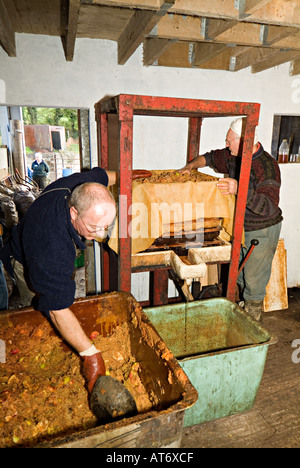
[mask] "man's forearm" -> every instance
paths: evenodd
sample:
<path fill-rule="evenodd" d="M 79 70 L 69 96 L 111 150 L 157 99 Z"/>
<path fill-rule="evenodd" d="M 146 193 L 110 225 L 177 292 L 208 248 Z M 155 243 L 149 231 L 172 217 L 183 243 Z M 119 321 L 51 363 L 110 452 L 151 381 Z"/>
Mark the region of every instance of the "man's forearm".
<path fill-rule="evenodd" d="M 185 167 L 180 170 L 181 173 L 188 173 L 194 169 L 206 167 L 206 160 L 204 156 L 200 155 L 198 157 L 194 158 L 191 162 L 187 163 Z"/>
<path fill-rule="evenodd" d="M 109 187 L 114 185 L 117 184 L 118 180 L 118 173 L 114 171 L 106 171 L 106 172 L 108 176 L 108 185 Z"/>
<path fill-rule="evenodd" d="M 205 167 L 206 165 L 206 160 L 204 156 L 200 155 L 199 156 L 193 159 L 189 164 L 189 166 L 190 164 L 192 169 L 201 168 Z"/>
<path fill-rule="evenodd" d="M 87 336 L 84 332 L 80 324 L 75 316 L 71 310 L 69 308 L 61 310 L 50 311 L 50 316 L 53 323 L 55 327 L 59 332 L 63 339 L 69 343 L 77 352 L 82 352 L 86 350 L 91 346 L 91 342 Z"/>

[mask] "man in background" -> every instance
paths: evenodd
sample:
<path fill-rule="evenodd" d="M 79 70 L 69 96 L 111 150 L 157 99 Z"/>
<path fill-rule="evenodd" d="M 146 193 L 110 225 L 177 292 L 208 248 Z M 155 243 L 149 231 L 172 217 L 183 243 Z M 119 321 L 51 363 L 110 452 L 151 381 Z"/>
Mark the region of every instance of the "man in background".
<path fill-rule="evenodd" d="M 0 311 L 3 310 L 7 310 L 8 306 L 8 294 L 6 282 L 4 274 L 2 261 L 0 259 Z M 2 226 L 0 223 L 0 247 L 2 247 Z"/>
<path fill-rule="evenodd" d="M 33 173 L 32 172 L 32 177 L 42 191 L 48 184 L 48 180 L 47 176 L 49 172 L 49 168 L 47 164 L 43 161 L 42 153 L 38 152 L 36 153 L 35 154 L 35 160 L 32 164 L 31 168 Z"/>
<path fill-rule="evenodd" d="M 244 222 L 245 242 L 241 249 L 240 260 L 244 259 L 253 239 L 257 239 L 260 243 L 254 249 L 238 278 L 238 282 L 245 305 L 245 310 L 257 321 L 261 320 L 262 307 L 266 292 L 266 287 L 270 278 L 273 258 L 277 247 L 283 218 L 279 203 L 279 197 L 281 182 L 280 170 L 277 161 L 265 151 L 255 135 L 249 185 Z M 217 185 L 223 195 L 237 194 L 238 184 L 243 182 L 239 180 L 245 125 L 245 119 L 239 118 L 232 122 L 226 137 L 226 148 L 212 151 L 197 157 L 180 170 L 184 173 L 189 172 L 193 169 L 208 166 L 212 167 L 216 172 L 226 174 L 225 178 L 219 180 Z"/>

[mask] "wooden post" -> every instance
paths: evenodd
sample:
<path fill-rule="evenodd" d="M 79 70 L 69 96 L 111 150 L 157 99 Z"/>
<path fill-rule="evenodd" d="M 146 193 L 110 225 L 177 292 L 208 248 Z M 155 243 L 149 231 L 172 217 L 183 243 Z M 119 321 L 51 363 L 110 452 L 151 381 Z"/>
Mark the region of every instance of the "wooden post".
<path fill-rule="evenodd" d="M 13 140 L 12 151 L 14 168 L 18 170 L 22 178 L 25 179 L 26 171 L 26 165 L 23 148 L 23 141 L 22 134 L 23 136 L 22 123 L 20 120 L 12 120 L 13 134 Z"/>

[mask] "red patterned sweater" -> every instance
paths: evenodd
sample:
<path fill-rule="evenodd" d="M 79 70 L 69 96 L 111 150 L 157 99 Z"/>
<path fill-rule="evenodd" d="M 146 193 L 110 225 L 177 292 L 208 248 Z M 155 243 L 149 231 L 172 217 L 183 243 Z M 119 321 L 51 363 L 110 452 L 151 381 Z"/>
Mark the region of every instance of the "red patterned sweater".
<path fill-rule="evenodd" d="M 265 151 L 261 144 L 258 151 L 253 155 L 250 176 L 244 224 L 245 231 L 253 231 L 263 229 L 279 223 L 283 219 L 281 210 L 279 207 L 279 197 L 281 182 L 280 169 L 277 161 Z M 241 158 L 230 155 L 230 150 L 226 149 L 212 151 L 203 155 L 206 160 L 206 165 L 211 167 L 219 173 L 228 174 L 228 176 L 239 181 Z"/>

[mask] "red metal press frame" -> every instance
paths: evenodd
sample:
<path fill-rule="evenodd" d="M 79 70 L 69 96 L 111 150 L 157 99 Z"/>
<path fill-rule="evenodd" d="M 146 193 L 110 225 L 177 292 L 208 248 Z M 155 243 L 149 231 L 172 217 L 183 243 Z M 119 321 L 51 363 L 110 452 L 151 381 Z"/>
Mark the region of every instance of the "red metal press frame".
<path fill-rule="evenodd" d="M 119 242 L 118 269 L 118 290 L 131 292 L 131 235 L 129 231 L 131 218 L 129 214 L 129 208 L 132 203 L 132 168 L 133 146 L 133 119 L 134 115 L 185 117 L 189 119 L 188 151 L 187 157 L 188 161 L 199 155 L 200 133 L 203 118 L 212 117 L 246 116 L 246 124 L 239 186 L 237 196 L 233 235 L 232 248 L 226 297 L 234 302 L 237 282 L 240 253 L 252 158 L 252 154 L 255 131 L 259 118 L 260 104 L 254 103 L 204 100 L 134 95 L 121 94 L 112 98 L 106 98 L 95 104 L 95 114 L 97 125 L 99 165 L 105 169 L 109 170 L 108 118 L 108 114 L 117 114 L 119 125 Z M 104 289 L 109 290 L 108 269 L 108 256 L 104 255 L 103 262 L 103 273 Z"/>

